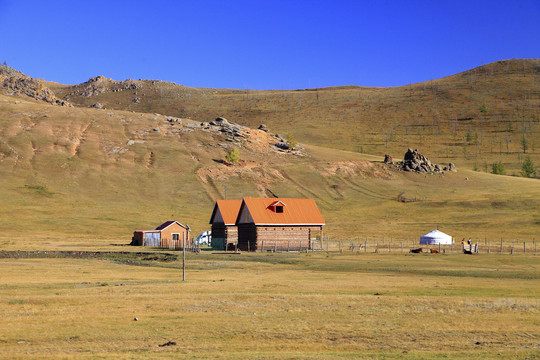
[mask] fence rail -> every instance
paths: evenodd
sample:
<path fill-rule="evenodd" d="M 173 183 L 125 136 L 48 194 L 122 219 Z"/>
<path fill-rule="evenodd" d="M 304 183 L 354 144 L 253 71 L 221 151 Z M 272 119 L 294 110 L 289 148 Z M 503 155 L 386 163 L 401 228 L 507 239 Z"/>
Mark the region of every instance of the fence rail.
<path fill-rule="evenodd" d="M 160 244 L 158 247 L 163 249 L 178 250 L 182 250 L 183 248 L 183 240 L 178 240 L 168 239 L 164 238 L 166 239 L 161 239 Z M 186 251 L 196 252 L 200 252 L 200 248 L 198 243 L 195 241 L 191 240 L 186 243 Z"/>
<path fill-rule="evenodd" d="M 345 253 L 393 253 L 391 254 L 403 253 L 420 252 L 448 254 L 468 253 L 491 254 L 516 254 L 521 253 L 538 254 L 538 245 L 535 239 L 531 241 L 507 240 L 492 241 L 487 239 L 480 241 L 473 241 L 469 244 L 461 241 L 449 245 L 435 244 L 420 244 L 416 241 L 408 240 L 392 239 L 380 240 L 371 238 L 335 239 L 325 236 L 322 240 L 318 239 L 310 244 L 307 240 L 304 247 L 293 249 L 282 249 L 277 246 L 278 241 L 265 241 L 263 246 L 259 251 L 286 252 L 321 251 Z"/>

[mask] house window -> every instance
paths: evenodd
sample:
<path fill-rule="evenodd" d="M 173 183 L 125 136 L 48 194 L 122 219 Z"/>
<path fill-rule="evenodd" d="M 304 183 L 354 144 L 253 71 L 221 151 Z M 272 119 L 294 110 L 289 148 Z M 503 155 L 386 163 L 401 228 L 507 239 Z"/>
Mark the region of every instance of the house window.
<path fill-rule="evenodd" d="M 275 208 L 275 212 L 278 213 L 283 213 L 284 207 L 279 205 L 276 205 Z"/>
<path fill-rule="evenodd" d="M 179 234 L 172 234 L 172 240 L 174 241 L 178 241 L 179 239 Z"/>

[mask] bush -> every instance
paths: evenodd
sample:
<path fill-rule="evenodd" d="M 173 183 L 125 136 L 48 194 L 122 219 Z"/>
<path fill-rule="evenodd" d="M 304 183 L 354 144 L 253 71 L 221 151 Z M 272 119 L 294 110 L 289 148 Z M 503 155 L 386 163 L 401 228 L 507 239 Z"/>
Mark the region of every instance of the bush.
<path fill-rule="evenodd" d="M 504 166 L 504 164 L 500 161 L 498 162 L 493 164 L 492 167 L 492 173 L 494 174 L 501 175 L 505 175 L 506 173 Z"/>
<path fill-rule="evenodd" d="M 295 139 L 294 135 L 290 134 L 288 134 L 287 138 L 288 136 L 287 144 L 291 150 L 295 149 L 295 148 L 297 145 L 297 143 Z"/>
<path fill-rule="evenodd" d="M 533 163 L 530 158 L 531 157 L 527 156 L 524 161 L 521 168 L 522 169 L 521 174 L 524 177 L 528 177 L 535 178 L 536 176 L 536 170 Z"/>
<path fill-rule="evenodd" d="M 229 151 L 226 156 L 226 160 L 230 163 L 232 164 L 236 163 L 240 160 L 240 156 L 239 151 L 237 147 L 235 147 Z"/>

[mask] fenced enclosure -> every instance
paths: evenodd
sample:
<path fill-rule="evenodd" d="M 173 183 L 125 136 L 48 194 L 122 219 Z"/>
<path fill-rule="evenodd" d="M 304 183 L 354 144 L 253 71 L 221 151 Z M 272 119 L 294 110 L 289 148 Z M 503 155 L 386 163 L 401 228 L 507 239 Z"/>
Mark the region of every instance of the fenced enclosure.
<path fill-rule="evenodd" d="M 162 238 L 159 244 L 155 246 L 163 249 L 178 250 L 183 250 L 184 240 L 178 239 L 174 239 Z M 191 240 L 191 241 L 188 240 L 185 245 L 186 251 L 196 252 L 200 252 L 200 248 L 198 243 L 192 239 Z"/>
<path fill-rule="evenodd" d="M 538 253 L 538 246 L 536 239 L 528 240 L 517 240 L 506 239 L 492 240 L 486 238 L 482 240 L 471 240 L 470 244 L 466 241 L 457 241 L 450 245 L 434 244 L 419 244 L 419 240 L 383 238 L 379 239 L 373 238 L 360 238 L 336 239 L 329 236 L 305 241 L 305 245 L 299 248 L 283 250 L 278 248 L 278 241 L 265 241 L 260 251 L 282 252 L 305 251 L 322 251 L 338 253 L 355 253 L 359 254 L 364 253 L 385 253 L 392 254 L 418 252 L 427 253 L 454 254 L 470 253 L 487 254 L 517 254 L 522 253 L 534 254 Z"/>

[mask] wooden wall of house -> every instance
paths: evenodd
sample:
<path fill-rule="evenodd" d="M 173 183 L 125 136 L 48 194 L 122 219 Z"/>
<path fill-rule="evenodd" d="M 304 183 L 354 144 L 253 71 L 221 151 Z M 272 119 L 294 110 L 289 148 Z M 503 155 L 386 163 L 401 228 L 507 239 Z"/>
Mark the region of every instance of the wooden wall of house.
<path fill-rule="evenodd" d="M 253 224 L 238 224 L 238 248 L 243 251 L 255 251 L 256 247 L 256 241 L 257 235 L 256 226 Z"/>
<path fill-rule="evenodd" d="M 302 249 L 311 249 L 311 243 L 310 238 L 312 233 L 320 234 L 322 226 L 256 226 L 252 224 L 243 224 L 239 226 L 238 235 L 238 246 L 240 250 L 261 251 L 269 250 L 286 251 L 296 251 Z"/>
<path fill-rule="evenodd" d="M 212 238 L 219 239 L 225 239 L 227 234 L 226 233 L 226 226 L 222 223 L 212 223 L 211 227 L 212 237 Z"/>
<path fill-rule="evenodd" d="M 219 239 L 225 239 L 227 242 L 227 244 L 237 244 L 238 240 L 238 226 L 228 226 L 221 223 L 214 223 L 211 228 L 212 234 L 212 238 Z"/>
<path fill-rule="evenodd" d="M 133 235 L 131 245 L 140 246 L 142 246 L 143 245 L 144 233 L 145 232 L 139 231 L 135 231 Z"/>

